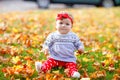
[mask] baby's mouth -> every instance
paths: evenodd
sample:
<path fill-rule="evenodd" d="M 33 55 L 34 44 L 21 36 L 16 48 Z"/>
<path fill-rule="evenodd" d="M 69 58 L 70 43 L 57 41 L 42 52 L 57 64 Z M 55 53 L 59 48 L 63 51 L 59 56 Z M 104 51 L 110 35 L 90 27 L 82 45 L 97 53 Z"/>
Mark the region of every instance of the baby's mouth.
<path fill-rule="evenodd" d="M 68 30 L 66 29 L 60 29 L 63 30 Z"/>

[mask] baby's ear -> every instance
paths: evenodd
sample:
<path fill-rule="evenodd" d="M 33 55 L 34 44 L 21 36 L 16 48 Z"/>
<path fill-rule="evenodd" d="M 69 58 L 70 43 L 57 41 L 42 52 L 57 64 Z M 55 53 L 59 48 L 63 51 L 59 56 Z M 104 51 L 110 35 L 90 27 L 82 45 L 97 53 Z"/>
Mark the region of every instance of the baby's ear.
<path fill-rule="evenodd" d="M 55 26 L 56 29 L 59 27 Z"/>

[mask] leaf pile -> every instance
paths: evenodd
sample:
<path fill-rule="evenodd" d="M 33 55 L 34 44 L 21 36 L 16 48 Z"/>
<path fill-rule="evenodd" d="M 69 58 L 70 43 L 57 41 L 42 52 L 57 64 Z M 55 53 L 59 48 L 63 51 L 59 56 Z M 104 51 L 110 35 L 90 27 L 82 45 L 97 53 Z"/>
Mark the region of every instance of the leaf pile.
<path fill-rule="evenodd" d="M 53 68 L 52 70 L 45 74 L 41 74 L 40 77 L 38 74 L 35 70 L 34 62 L 39 61 L 43 62 L 47 59 L 46 58 L 43 52 L 41 52 L 42 44 L 50 32 L 55 31 L 55 19 L 56 15 L 60 10 L 38 10 L 34 11 L 20 12 L 5 13 L 0 15 L 0 68 L 0 80 L 16 80 L 14 79 L 23 80 L 25 79 L 28 80 L 77 80 L 69 77 L 66 75 L 68 71 L 60 67 L 56 68 Z M 80 80 L 120 80 L 120 22 L 120 7 L 115 7 L 117 8 L 111 8 L 107 9 L 101 8 L 79 9 L 68 9 L 69 12 L 73 14 L 74 18 L 73 32 L 74 31 L 79 36 L 81 41 L 83 42 L 85 46 L 85 50 L 84 54 L 76 55 L 77 59 L 77 65 L 78 69 L 81 74 L 81 76 Z"/>

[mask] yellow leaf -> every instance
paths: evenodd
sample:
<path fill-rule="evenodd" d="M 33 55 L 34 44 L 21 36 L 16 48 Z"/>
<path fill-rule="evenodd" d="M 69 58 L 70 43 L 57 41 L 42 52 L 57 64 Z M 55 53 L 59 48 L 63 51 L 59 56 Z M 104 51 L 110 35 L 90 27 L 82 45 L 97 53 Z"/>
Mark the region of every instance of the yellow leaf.
<path fill-rule="evenodd" d="M 59 70 L 55 71 L 53 71 L 53 73 L 58 74 L 59 74 Z"/>
<path fill-rule="evenodd" d="M 106 55 L 107 58 L 112 58 L 113 56 L 113 54 L 111 53 L 107 54 Z"/>
<path fill-rule="evenodd" d="M 64 78 L 64 80 L 71 80 L 71 78 Z"/>
<path fill-rule="evenodd" d="M 27 77 L 26 80 L 31 80 L 31 79 Z"/>
<path fill-rule="evenodd" d="M 82 59 L 84 62 L 88 62 L 89 60 L 89 59 L 85 57 Z"/>
<path fill-rule="evenodd" d="M 11 30 L 15 33 L 19 32 L 18 31 L 18 29 L 14 28 Z"/>
<path fill-rule="evenodd" d="M 90 78 L 82 78 L 79 80 L 90 80 Z"/>
<path fill-rule="evenodd" d="M 18 56 L 14 57 L 12 57 L 11 62 L 15 64 L 17 64 L 18 61 L 20 61 L 20 57 Z"/>

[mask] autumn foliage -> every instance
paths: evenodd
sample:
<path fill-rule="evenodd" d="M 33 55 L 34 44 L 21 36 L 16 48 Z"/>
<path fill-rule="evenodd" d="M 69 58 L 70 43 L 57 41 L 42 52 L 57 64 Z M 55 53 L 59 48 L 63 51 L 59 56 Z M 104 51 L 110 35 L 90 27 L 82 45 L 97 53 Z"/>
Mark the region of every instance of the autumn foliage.
<path fill-rule="evenodd" d="M 45 40 L 47 35 L 51 32 L 55 30 L 55 20 L 56 14 L 61 10 L 35 10 L 37 11 L 16 12 L 8 13 L 4 13 L 0 14 L 0 76 L 0 80 L 17 80 L 15 79 L 22 80 L 73 80 L 77 80 L 79 79 L 74 79 L 67 76 L 67 70 L 64 69 L 60 67 L 56 68 L 53 68 L 50 72 L 49 70 L 46 74 L 42 73 L 39 76 L 38 74 L 35 70 L 34 62 L 39 61 L 43 62 L 47 59 L 46 58 L 44 54 L 41 50 L 43 41 Z M 78 34 L 78 35 L 85 46 L 85 52 L 82 54 L 76 54 L 77 60 L 77 67 L 80 73 L 81 73 L 81 78 L 78 80 L 120 80 L 120 10 L 119 6 L 118 8 L 113 8 L 105 9 L 101 8 L 79 9 L 68 9 L 69 12 L 73 14 L 74 18 L 73 31 Z"/>

